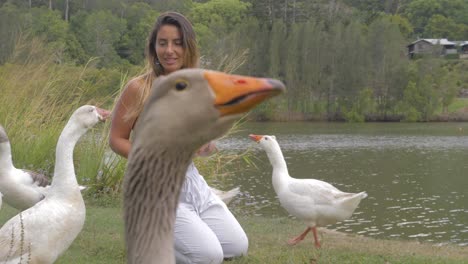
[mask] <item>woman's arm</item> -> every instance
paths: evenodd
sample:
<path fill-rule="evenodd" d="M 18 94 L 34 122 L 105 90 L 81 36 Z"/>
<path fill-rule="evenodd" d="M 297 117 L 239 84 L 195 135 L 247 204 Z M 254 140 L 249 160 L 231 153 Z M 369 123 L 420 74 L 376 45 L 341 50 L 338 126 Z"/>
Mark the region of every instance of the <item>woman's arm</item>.
<path fill-rule="evenodd" d="M 138 97 L 140 87 L 137 80 L 131 80 L 121 95 L 117 102 L 112 114 L 112 120 L 109 137 L 109 144 L 112 150 L 123 157 L 128 158 L 129 153 L 131 148 L 130 135 L 134 124 L 136 120 L 136 117 L 129 120 L 125 120 L 124 118 L 131 108 L 136 104 Z"/>

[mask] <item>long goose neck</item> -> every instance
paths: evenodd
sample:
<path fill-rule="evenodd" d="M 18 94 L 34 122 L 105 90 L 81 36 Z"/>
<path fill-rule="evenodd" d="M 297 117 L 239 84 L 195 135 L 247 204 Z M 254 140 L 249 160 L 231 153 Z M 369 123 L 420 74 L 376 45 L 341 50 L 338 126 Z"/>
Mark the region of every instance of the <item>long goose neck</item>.
<path fill-rule="evenodd" d="M 284 159 L 281 149 L 278 144 L 271 144 L 266 150 L 266 152 L 274 171 L 276 171 L 284 173 L 288 173 L 287 165 Z"/>
<path fill-rule="evenodd" d="M 83 127 L 80 127 L 71 120 L 70 120 L 65 127 L 62 132 L 59 138 L 56 148 L 56 153 L 54 175 L 52 179 L 51 187 L 56 188 L 60 190 L 70 190 L 70 188 L 77 187 L 78 185 L 75 173 L 73 160 L 73 156 L 74 148 L 80 137 L 86 133 L 87 129 Z"/>
<path fill-rule="evenodd" d="M 153 263 L 157 260 L 161 264 L 175 263 L 173 249 L 173 226 L 180 190 L 184 180 L 187 168 L 191 161 L 193 153 L 183 149 L 178 149 L 174 146 L 166 147 L 161 143 L 160 146 L 149 149 L 135 147 L 130 158 L 124 182 L 124 215 L 127 246 L 127 260 L 129 264 L 140 264 Z M 132 174 L 132 179 L 126 176 Z"/>
<path fill-rule="evenodd" d="M 288 171 L 286 162 L 282 153 L 280 146 L 276 143 L 269 146 L 266 150 L 267 155 L 273 168 L 272 176 L 272 180 L 273 186 L 277 193 L 283 186 L 285 186 L 284 182 L 290 178 Z"/>
<path fill-rule="evenodd" d="M 0 172 L 2 171 L 11 169 L 13 166 L 12 158 L 11 153 L 11 147 L 9 141 L 1 143 L 0 144 Z"/>

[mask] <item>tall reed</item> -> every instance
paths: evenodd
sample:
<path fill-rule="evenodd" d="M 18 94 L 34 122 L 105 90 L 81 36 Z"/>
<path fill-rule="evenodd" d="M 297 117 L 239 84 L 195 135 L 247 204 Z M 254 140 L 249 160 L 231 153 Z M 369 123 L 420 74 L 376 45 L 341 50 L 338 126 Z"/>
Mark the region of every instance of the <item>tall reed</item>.
<path fill-rule="evenodd" d="M 0 66 L 0 122 L 5 128 L 9 136 L 12 147 L 12 156 L 16 167 L 34 170 L 51 176 L 54 168 L 56 143 L 63 128 L 74 110 L 84 104 L 92 104 L 111 110 L 131 74 L 114 69 L 98 69 L 94 67 L 98 58 L 92 58 L 84 67 L 66 64 L 58 64 L 53 51 L 48 49 L 40 39 L 32 39 L 27 36 L 20 36 L 17 42 L 15 51 L 8 63 Z M 119 194 L 121 188 L 121 184 L 127 161 L 114 154 L 108 147 L 108 136 L 110 121 L 103 126 L 97 126 L 76 146 L 74 163 L 79 183 L 88 187 L 85 195 L 96 196 L 103 193 Z M 248 161 L 248 154 L 230 154 L 221 152 L 207 159 L 195 159 L 203 174 L 209 178 L 229 174 L 226 165 L 241 159 Z M 216 69 L 231 73 L 243 64 L 248 51 L 242 51 L 233 56 L 227 56 Z"/>
<path fill-rule="evenodd" d="M 88 81 L 88 75 L 108 77 L 105 70 L 100 70 L 100 74 L 95 74 L 96 69 L 91 65 L 95 59 L 91 59 L 87 65 L 79 66 L 55 63 L 53 52 L 43 45 L 42 40 L 20 37 L 17 43 L 15 52 L 8 63 L 0 66 L 0 123 L 6 128 L 12 147 L 12 156 L 16 167 L 32 169 L 50 175 L 53 171 L 55 156 L 55 149 L 58 137 L 72 113 L 80 106 L 86 104 L 92 104 L 107 108 L 111 106 L 114 94 L 103 95 L 94 84 L 100 80 Z M 80 177 L 82 171 L 92 174 L 93 167 L 84 157 L 89 152 L 77 151 L 75 166 Z M 96 149 L 95 151 L 103 149 L 104 143 L 97 147 L 89 139 L 79 144 L 81 150 L 87 149 L 86 145 Z M 92 156 L 93 162 L 101 159 L 102 156 Z M 102 129 L 99 125 L 94 131 Z M 117 92 L 119 87 L 114 88 Z"/>

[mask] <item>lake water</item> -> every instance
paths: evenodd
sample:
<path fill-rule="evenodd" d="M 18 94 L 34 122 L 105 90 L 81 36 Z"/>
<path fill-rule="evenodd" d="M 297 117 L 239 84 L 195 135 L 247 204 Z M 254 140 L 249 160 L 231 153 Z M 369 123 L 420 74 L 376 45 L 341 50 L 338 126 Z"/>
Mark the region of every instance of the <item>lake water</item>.
<path fill-rule="evenodd" d="M 241 194 L 229 205 L 233 211 L 247 214 L 280 217 L 288 216 L 287 212 L 280 206 L 271 183 L 271 166 L 264 151 L 248 138 L 249 133 L 275 135 L 281 147 L 287 163 L 290 175 L 296 178 L 313 178 L 329 182 L 342 191 L 351 192 L 366 191 L 369 196 L 361 202 L 351 219 L 326 228 L 378 238 L 397 238 L 444 244 L 449 243 L 464 246 L 468 246 L 468 123 L 372 123 L 366 124 L 328 123 L 299 123 L 247 123 L 242 125 L 241 131 L 219 141 L 218 148 L 223 151 L 239 153 L 251 148 L 254 163 L 257 167 L 243 163 L 239 166 L 232 166 L 233 175 L 229 177 L 218 177 L 210 180 L 213 186 L 225 189 L 240 186 Z"/>

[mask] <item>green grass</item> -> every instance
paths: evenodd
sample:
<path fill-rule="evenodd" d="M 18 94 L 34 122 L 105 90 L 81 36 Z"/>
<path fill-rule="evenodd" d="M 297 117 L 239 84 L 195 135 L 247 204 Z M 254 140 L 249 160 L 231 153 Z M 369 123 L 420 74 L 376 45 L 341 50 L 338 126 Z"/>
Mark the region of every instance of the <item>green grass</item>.
<path fill-rule="evenodd" d="M 468 107 L 468 98 L 456 98 L 448 107 L 448 112 L 450 113 L 457 112 L 457 111 L 462 109 L 466 107 Z"/>
<path fill-rule="evenodd" d="M 269 218 L 253 216 L 238 216 L 238 219 L 249 237 L 249 255 L 244 257 L 224 262 L 228 264 L 255 263 L 261 264 L 312 263 L 354 263 L 385 264 L 389 263 L 414 264 L 439 263 L 468 263 L 468 249 L 455 246 L 436 246 L 432 244 L 393 240 L 379 240 L 322 229 L 319 231 L 322 244 L 322 248 L 318 250 L 314 248 L 312 236 L 307 237 L 304 241 L 295 246 L 290 246 L 286 244 L 287 239 L 302 232 L 304 228 L 303 224 L 295 220 L 286 218 Z M 72 245 L 59 259 L 56 263 L 61 264 L 125 263 L 125 257 L 122 214 L 120 198 L 108 198 L 86 199 L 87 209 L 87 216 L 84 228 Z M 0 221 L 1 225 L 18 212 L 6 205 L 0 210 Z"/>

